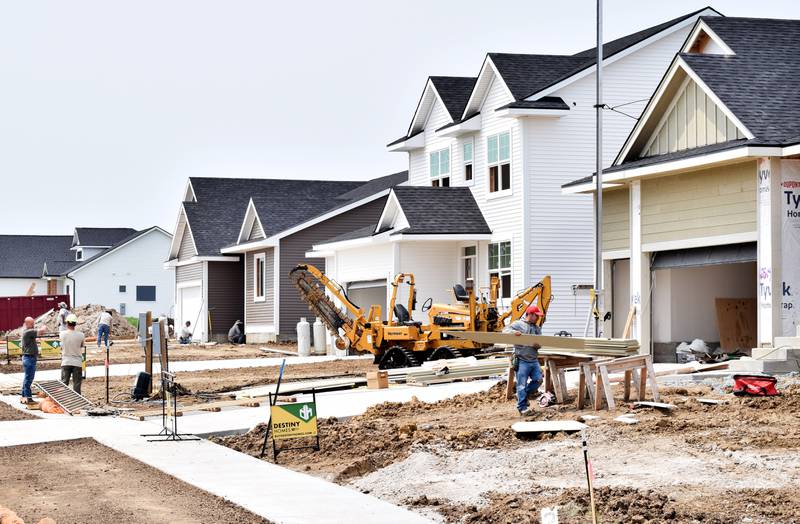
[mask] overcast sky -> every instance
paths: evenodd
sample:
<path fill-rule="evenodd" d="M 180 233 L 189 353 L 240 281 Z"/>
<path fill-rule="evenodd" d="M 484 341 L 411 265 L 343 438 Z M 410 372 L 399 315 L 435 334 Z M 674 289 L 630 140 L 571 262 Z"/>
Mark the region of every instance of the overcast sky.
<path fill-rule="evenodd" d="M 213 1 L 5 1 L 0 3 L 0 234 L 70 234 L 74 226 L 125 226 L 141 228 L 156 224 L 171 231 L 188 176 L 258 177 L 324 179 L 366 179 L 406 169 L 406 154 L 385 152 L 385 144 L 404 134 L 428 75 L 477 75 L 486 51 L 567 54 L 594 46 L 594 1 L 586 0 L 488 2 L 484 0 L 287 2 L 225 0 Z M 606 0 L 605 15 L 606 41 L 706 6 L 703 1 Z M 800 4 L 795 0 L 762 2 L 726 0 L 711 5 L 728 16 L 799 18 Z"/>

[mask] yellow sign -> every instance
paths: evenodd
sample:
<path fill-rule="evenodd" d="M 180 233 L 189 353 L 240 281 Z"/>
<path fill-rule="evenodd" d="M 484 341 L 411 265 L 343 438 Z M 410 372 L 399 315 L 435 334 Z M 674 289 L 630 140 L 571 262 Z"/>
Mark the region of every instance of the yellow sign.
<path fill-rule="evenodd" d="M 303 402 L 299 403 L 283 404 L 271 406 L 271 429 L 274 440 L 279 440 L 306 437 L 312 437 L 316 436 L 318 432 L 316 407 L 315 402 Z"/>
<path fill-rule="evenodd" d="M 39 347 L 39 357 L 61 357 L 60 339 L 37 339 L 37 343 Z M 9 357 L 22 356 L 21 341 L 8 339 L 8 344 L 7 349 Z"/>

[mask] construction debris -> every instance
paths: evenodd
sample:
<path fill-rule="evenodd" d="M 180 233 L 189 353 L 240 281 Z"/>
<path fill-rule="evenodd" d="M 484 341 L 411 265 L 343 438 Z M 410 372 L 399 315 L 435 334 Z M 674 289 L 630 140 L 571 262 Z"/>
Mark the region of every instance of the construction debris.
<path fill-rule="evenodd" d="M 580 431 L 587 428 L 585 424 L 572 420 L 556 420 L 554 421 L 533 421 L 517 422 L 512 424 L 511 428 L 516 434 L 525 433 L 547 433 L 570 432 Z"/>
<path fill-rule="evenodd" d="M 630 425 L 638 424 L 639 420 L 628 415 L 623 415 L 615 418 L 612 420 L 619 422 Z"/>
<path fill-rule="evenodd" d="M 71 309 L 71 312 L 77 316 L 78 322 L 76 326 L 76 330 L 81 332 L 88 337 L 96 337 L 99 316 L 104 306 L 90 304 L 83 306 L 79 306 Z M 115 338 L 121 338 L 129 339 L 137 336 L 137 331 L 135 327 L 129 323 L 127 319 L 111 308 L 105 308 L 112 313 L 112 317 L 111 336 Z M 47 333 L 56 333 L 58 330 L 57 310 L 51 310 L 37 318 L 37 325 L 45 325 Z M 22 331 L 21 327 L 9 332 L 8 336 L 12 338 L 21 336 Z"/>
<path fill-rule="evenodd" d="M 673 404 L 657 402 L 643 401 L 638 401 L 633 403 L 633 408 L 653 408 L 661 410 L 668 411 L 675 409 L 677 407 Z"/>

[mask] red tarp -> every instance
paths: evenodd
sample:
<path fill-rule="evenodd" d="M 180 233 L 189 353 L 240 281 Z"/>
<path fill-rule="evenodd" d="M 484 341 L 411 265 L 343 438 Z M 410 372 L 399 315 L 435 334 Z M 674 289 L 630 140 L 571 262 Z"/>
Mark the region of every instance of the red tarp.
<path fill-rule="evenodd" d="M 69 295 L 40 295 L 36 296 L 26 296 L 0 297 L 0 331 L 7 331 L 15 329 L 21 326 L 25 317 L 30 316 L 35 318 L 48 311 L 57 308 L 58 303 L 64 301 L 69 307 L 70 303 L 70 299 Z"/>

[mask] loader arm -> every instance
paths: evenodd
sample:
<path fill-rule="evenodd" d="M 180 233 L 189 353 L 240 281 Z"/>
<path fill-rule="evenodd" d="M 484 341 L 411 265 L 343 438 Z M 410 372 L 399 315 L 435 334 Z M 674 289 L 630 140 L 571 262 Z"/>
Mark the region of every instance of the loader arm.
<path fill-rule="evenodd" d="M 551 277 L 547 274 L 539 283 L 524 290 L 517 294 L 512 300 L 510 309 L 498 317 L 496 329 L 500 331 L 504 328 L 508 319 L 512 322 L 522 318 L 527 307 L 532 304 L 538 305 L 544 314 L 539 318 L 536 324 L 541 327 L 545 320 L 550 303 L 552 300 Z"/>

